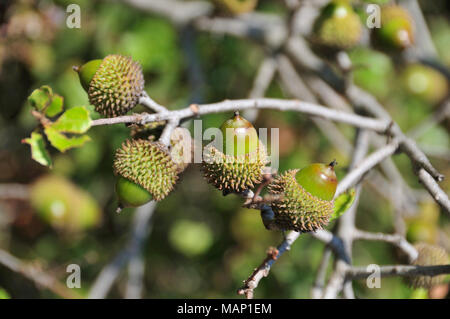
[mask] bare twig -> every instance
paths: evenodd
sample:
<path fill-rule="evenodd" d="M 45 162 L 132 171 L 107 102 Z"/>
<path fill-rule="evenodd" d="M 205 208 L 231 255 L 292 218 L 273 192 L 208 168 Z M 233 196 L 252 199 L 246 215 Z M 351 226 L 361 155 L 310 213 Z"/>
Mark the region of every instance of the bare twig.
<path fill-rule="evenodd" d="M 275 59 L 271 56 L 267 56 L 263 61 L 259 67 L 253 83 L 253 86 L 249 94 L 249 98 L 257 98 L 264 97 L 267 90 L 274 77 L 276 69 L 276 64 Z M 255 121 L 258 115 L 258 109 L 248 109 L 243 114 L 245 118 L 251 122 Z"/>
<path fill-rule="evenodd" d="M 122 1 L 139 9 L 164 16 L 172 20 L 176 24 L 185 24 L 195 19 L 209 14 L 213 9 L 213 5 L 207 1 L 190 1 L 168 0 L 122 0 Z"/>
<path fill-rule="evenodd" d="M 414 246 L 407 242 L 407 240 L 402 236 L 398 234 L 372 233 L 356 229 L 353 235 L 355 240 L 362 240 L 381 241 L 393 244 L 399 248 L 408 256 L 409 262 L 413 262 L 418 256 L 418 253 Z"/>
<path fill-rule="evenodd" d="M 313 286 L 311 290 L 311 297 L 314 299 L 318 299 L 322 298 L 323 294 L 323 290 L 325 286 L 326 275 L 328 266 L 331 258 L 332 252 L 330 248 L 331 247 L 326 246 L 323 253 L 322 257 Z"/>
<path fill-rule="evenodd" d="M 29 197 L 29 187 L 28 185 L 13 183 L 9 183 L 5 184 L 0 184 L 0 200 L 16 199 L 21 200 L 27 200 Z"/>
<path fill-rule="evenodd" d="M 336 197 L 343 193 L 354 185 L 361 181 L 365 174 L 371 170 L 375 166 L 388 157 L 392 155 L 396 151 L 398 147 L 398 142 L 394 141 L 384 147 L 379 149 L 368 156 L 362 161 L 344 177 L 339 184 L 336 193 L 335 197 Z"/>
<path fill-rule="evenodd" d="M 154 210 L 156 206 L 156 202 L 153 201 L 138 208 L 135 213 L 132 228 L 132 232 L 130 240 L 120 253 L 107 265 L 102 270 L 92 286 L 89 294 L 89 298 L 94 299 L 100 299 L 105 298 L 121 271 L 133 258 L 141 253 L 142 246 L 148 236 L 150 229 L 149 224 L 153 215 Z"/>
<path fill-rule="evenodd" d="M 382 277 L 397 276 L 409 277 L 414 276 L 435 276 L 450 273 L 450 265 L 424 266 L 400 265 L 389 265 L 385 266 L 380 266 L 380 274 Z M 372 271 L 368 271 L 367 267 L 351 267 L 346 270 L 346 274 L 347 278 L 352 279 L 357 279 L 366 278 L 374 273 Z"/>
<path fill-rule="evenodd" d="M 155 102 L 145 91 L 141 97 L 140 96 L 139 103 L 141 104 L 152 110 L 157 113 L 161 113 L 166 112 L 169 110 L 167 108 Z"/>
<path fill-rule="evenodd" d="M 2 249 L 0 249 L 0 264 L 3 265 L 12 271 L 13 271 L 22 275 L 33 282 L 38 286 L 43 287 L 51 291 L 55 294 L 64 298 L 71 299 L 75 299 L 82 298 L 79 294 L 68 288 L 58 280 L 47 273 L 39 269 L 35 266 L 30 263 L 26 263 Z"/>
<path fill-rule="evenodd" d="M 261 279 L 267 276 L 273 264 L 285 251 L 289 250 L 292 244 L 301 234 L 293 231 L 288 234 L 283 242 L 276 248 L 270 248 L 268 251 L 267 256 L 259 267 L 255 269 L 251 276 L 244 282 L 244 286 L 238 290 L 238 295 L 245 295 L 247 299 L 253 299 L 254 290 L 258 285 Z"/>
<path fill-rule="evenodd" d="M 179 110 L 153 114 L 143 113 L 112 118 L 104 118 L 92 121 L 92 126 L 105 125 L 109 125 L 121 123 L 135 123 L 146 124 L 144 123 L 176 119 L 184 119 L 199 115 L 224 112 L 229 112 L 237 110 L 258 109 L 273 109 L 281 111 L 293 111 L 315 116 L 334 121 L 336 121 L 371 130 L 384 134 L 389 127 L 389 122 L 384 120 L 379 120 L 357 115 L 351 113 L 333 110 L 317 104 L 304 102 L 296 100 L 289 100 L 266 98 L 261 98 L 257 99 L 229 100 L 209 104 L 197 105 L 196 113 L 189 107 Z"/>
<path fill-rule="evenodd" d="M 360 178 L 356 178 L 356 176 L 364 176 L 356 174 L 352 175 L 352 173 L 362 168 L 369 170 L 373 167 L 370 163 L 374 163 L 381 158 L 382 153 L 378 151 L 363 160 L 368 151 L 370 133 L 364 130 L 359 130 L 356 135 L 355 144 L 352 160 L 349 167 L 350 172 L 347 176 L 351 178 L 345 178 L 338 186 L 336 193 L 341 192 L 345 185 L 353 185 L 353 183 L 346 182 L 354 176 L 357 181 L 355 200 L 353 204 L 343 216 L 339 219 L 339 223 L 337 231 L 337 236 L 342 240 L 345 253 L 348 258 L 343 258 L 338 254 L 335 269 L 330 278 L 330 280 L 323 293 L 323 298 L 335 298 L 340 291 L 344 290 L 345 297 L 353 299 L 354 295 L 351 281 L 346 280 L 345 275 L 345 270 L 351 263 L 353 239 L 353 234 L 355 227 L 355 223 L 356 213 L 361 192 Z M 344 186 L 341 186 L 344 181 Z"/>
<path fill-rule="evenodd" d="M 161 143 L 167 146 L 171 145 L 170 144 L 170 139 L 173 131 L 179 124 L 179 120 L 175 118 L 176 119 L 173 119 L 169 120 L 164 129 L 159 140 Z"/>

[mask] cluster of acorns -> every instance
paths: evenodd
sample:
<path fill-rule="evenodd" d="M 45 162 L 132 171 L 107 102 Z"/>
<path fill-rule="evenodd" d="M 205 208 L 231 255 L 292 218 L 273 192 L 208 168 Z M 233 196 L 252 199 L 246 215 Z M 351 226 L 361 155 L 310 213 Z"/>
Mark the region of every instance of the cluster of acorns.
<path fill-rule="evenodd" d="M 168 147 L 151 138 L 146 138 L 146 134 L 164 123 L 150 123 L 152 124 L 133 127 L 132 138 L 128 140 L 116 151 L 113 166 L 117 179 L 115 187 L 119 202 L 119 210 L 125 207 L 138 207 L 152 200 L 158 201 L 163 199 L 173 190 L 179 175 L 187 166 L 186 161 L 179 161 L 184 156 L 176 148 L 178 143 L 192 143 L 189 136 L 186 140 L 177 128 L 171 139 L 171 153 Z M 270 198 L 268 209 L 262 209 L 261 214 L 265 227 L 270 230 L 309 232 L 323 228 L 328 222 L 334 210 L 334 200 L 337 184 L 337 180 L 334 168 L 337 162 L 333 161 L 329 165 L 316 163 L 301 169 L 290 170 L 275 177 L 267 186 Z M 222 140 L 208 145 L 204 148 L 203 169 L 206 179 L 225 194 L 232 193 L 242 193 L 253 188 L 262 182 L 264 169 L 269 162 L 266 148 L 259 138 L 256 130 L 252 124 L 235 112 L 234 116 L 221 125 Z M 98 112 L 107 117 L 113 117 L 125 114 L 139 103 L 139 99 L 143 93 L 144 81 L 140 65 L 129 58 L 118 55 L 110 55 L 101 60 L 95 60 L 75 69 L 79 74 L 81 84 L 87 90 L 90 101 Z M 418 257 L 412 264 L 419 265 L 432 265 L 448 263 L 448 255 L 442 248 L 421 243 L 417 247 Z M 444 276 L 431 277 L 419 276 L 411 279 L 410 283 L 415 287 L 429 288 L 443 281 Z"/>
<path fill-rule="evenodd" d="M 276 199 L 271 202 L 274 215 L 269 222 L 265 221 L 266 227 L 270 229 L 306 231 L 314 231 L 326 225 L 333 210 L 333 199 L 337 183 L 334 169 L 335 161 L 328 165 L 320 164 L 313 164 L 301 170 L 291 170 L 275 178 L 268 187 L 270 193 Z M 119 208 L 140 206 L 152 200 L 160 201 L 173 190 L 179 175 L 186 167 L 186 163 L 177 162 L 167 146 L 151 139 L 138 137 L 128 140 L 116 151 L 113 165 L 114 171 L 117 176 L 116 191 L 119 201 Z M 221 126 L 223 148 L 218 148 L 216 143 L 212 143 L 204 148 L 204 158 L 202 166 L 206 180 L 225 193 L 241 193 L 262 182 L 263 170 L 269 161 L 265 146 L 259 139 L 257 132 L 253 125 L 237 113 Z M 88 93 L 90 102 L 99 113 L 107 117 L 116 117 L 126 113 L 139 103 L 139 99 L 143 93 L 144 81 L 140 65 L 129 58 L 119 55 L 110 55 L 101 60 L 94 60 L 76 68 L 82 85 Z M 176 138 L 174 143 L 180 143 Z"/>
<path fill-rule="evenodd" d="M 314 25 L 314 33 L 313 42 L 328 49 L 348 49 L 356 45 L 362 40 L 363 32 L 363 26 L 360 16 L 353 8 L 348 0 L 334 0 L 323 7 Z M 381 8 L 380 27 L 372 29 L 371 38 L 373 44 L 378 48 L 389 51 L 402 50 L 411 46 L 414 41 L 414 37 L 413 20 L 407 11 L 401 7 L 396 5 L 386 5 Z"/>

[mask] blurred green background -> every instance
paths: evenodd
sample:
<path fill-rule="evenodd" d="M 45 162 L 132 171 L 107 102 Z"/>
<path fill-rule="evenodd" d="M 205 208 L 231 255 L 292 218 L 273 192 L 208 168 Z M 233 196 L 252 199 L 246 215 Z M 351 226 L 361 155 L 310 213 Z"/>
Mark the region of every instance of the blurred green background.
<path fill-rule="evenodd" d="M 51 150 L 55 168 L 50 170 L 31 160 L 29 146 L 20 143 L 37 126 L 26 97 L 35 89 L 46 84 L 63 97 L 67 108 L 90 104 L 71 66 L 114 53 L 129 55 L 142 64 L 146 81 L 146 90 L 155 101 L 172 109 L 185 107 L 193 102 L 208 102 L 247 97 L 265 52 L 259 45 L 232 37 L 198 33 L 190 40 L 200 63 L 202 82 L 195 84 L 190 76 L 186 48 L 183 44 L 183 32 L 163 18 L 111 1 L 69 0 L 48 1 L 16 0 L 1 5 L 0 32 L 0 184 L 35 185 L 32 200 L 0 199 L 0 247 L 25 260 L 30 261 L 65 282 L 67 264 L 81 265 L 82 275 L 80 293 L 85 297 L 99 272 L 126 245 L 134 209 L 126 209 L 120 214 L 115 214 L 114 179 L 111 166 L 114 152 L 129 135 L 129 129 L 123 125 L 93 127 L 88 133 L 92 140 L 83 147 L 63 153 Z M 241 209 L 242 198 L 223 195 L 205 182 L 197 165 L 190 165 L 172 195 L 158 204 L 152 221 L 153 227 L 144 247 L 145 263 L 144 298 L 237 298 L 236 291 L 264 257 L 266 248 L 282 241 L 281 233 L 265 231 L 257 210 Z M 354 76 L 356 83 L 375 95 L 404 130 L 414 127 L 437 107 L 436 101 L 409 89 L 408 81 L 408 71 L 386 54 L 358 46 L 348 53 L 356 66 Z M 280 127 L 280 171 L 302 167 L 312 162 L 326 162 L 337 157 L 339 176 L 343 176 L 350 160 L 325 138 L 309 119 L 301 114 L 264 111 L 259 114 L 255 127 Z M 256 296 L 263 298 L 308 298 L 324 248 L 322 243 L 305 234 L 295 244 L 292 250 L 279 260 L 257 289 Z M 357 226 L 368 231 L 393 232 L 393 206 L 367 187 L 359 206 Z M 450 25 L 444 2 L 421 2 L 442 63 L 450 68 Z M 450 176 L 449 155 L 449 119 L 443 125 L 431 128 L 417 142 L 432 154 L 431 161 L 444 175 Z M 0 266 L 0 297 L 25 298 L 57 297 L 47 290 L 38 288 L 28 280 Z M 402 263 L 396 250 L 385 243 L 357 242 L 354 248 L 354 265 Z M 355 281 L 356 295 L 363 298 L 410 298 L 413 291 L 399 278 L 382 279 L 382 289 L 368 289 L 363 281 Z M 425 238 L 429 242 L 437 242 L 439 234 L 450 236 L 450 221 L 440 213 L 435 203 L 424 201 L 422 210 L 438 217 L 426 225 L 432 234 Z M 82 29 L 65 28 L 66 5 L 78 3 L 82 9 Z M 401 155 L 394 158 L 403 175 L 412 187 L 420 188 L 407 156 Z M 286 15 L 286 11 L 280 1 L 259 2 L 258 10 Z M 127 271 L 123 271 L 108 296 L 120 298 L 124 295 Z M 203 117 L 203 128 L 218 126 L 231 114 L 216 114 Z M 267 97 L 289 98 L 275 79 L 267 91 Z M 339 125 L 350 139 L 355 135 L 354 128 Z M 449 177 L 441 185 L 447 193 L 450 189 Z"/>

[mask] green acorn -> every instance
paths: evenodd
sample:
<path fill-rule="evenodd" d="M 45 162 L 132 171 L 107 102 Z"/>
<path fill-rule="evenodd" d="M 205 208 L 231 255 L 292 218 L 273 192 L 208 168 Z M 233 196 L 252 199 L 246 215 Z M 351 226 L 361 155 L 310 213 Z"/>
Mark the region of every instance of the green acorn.
<path fill-rule="evenodd" d="M 390 5 L 382 8 L 381 11 L 381 27 L 374 29 L 374 39 L 375 45 L 388 50 L 402 50 L 411 46 L 414 42 L 414 34 L 412 18 L 406 10 L 399 6 L 395 5 Z"/>
<path fill-rule="evenodd" d="M 136 207 L 141 206 L 147 203 L 153 199 L 153 195 L 146 190 L 146 189 L 130 180 L 123 177 L 119 176 L 116 181 L 115 190 L 121 207 Z"/>
<path fill-rule="evenodd" d="M 115 54 L 106 56 L 103 60 L 93 60 L 80 67 L 74 67 L 74 70 L 78 72 L 81 84 L 88 94 L 90 103 L 94 106 L 96 111 L 107 117 L 114 117 L 126 114 L 126 113 L 137 105 L 144 88 L 144 79 L 141 66 L 130 58 L 120 55 Z"/>
<path fill-rule="evenodd" d="M 446 77 L 431 67 L 420 64 L 411 64 L 406 67 L 402 75 L 402 81 L 405 88 L 410 94 L 432 105 L 438 104 L 440 102 L 448 95 L 448 81 Z"/>
<path fill-rule="evenodd" d="M 271 204 L 274 215 L 270 224 L 265 228 L 277 230 L 293 230 L 301 232 L 315 231 L 324 227 L 327 223 L 334 209 L 334 204 L 333 199 L 337 185 L 337 179 L 334 171 L 335 161 L 328 165 L 322 164 L 312 164 L 300 170 L 296 169 L 287 171 L 274 179 L 268 186 L 270 195 L 274 195 L 274 199 Z"/>
<path fill-rule="evenodd" d="M 116 152 L 113 166 L 115 174 L 119 176 L 116 186 L 116 191 L 120 201 L 121 206 L 125 207 L 129 206 L 134 207 L 142 205 L 151 200 L 159 201 L 166 197 L 172 190 L 178 178 L 179 168 L 172 160 L 169 153 L 165 147 L 159 143 L 140 139 L 134 140 L 127 140 Z"/>
<path fill-rule="evenodd" d="M 414 246 L 418 252 L 418 256 L 416 260 L 411 264 L 415 265 L 422 266 L 445 265 L 449 263 L 449 257 L 445 249 L 441 247 L 424 243 L 419 243 Z M 411 285 L 415 288 L 423 288 L 428 289 L 443 282 L 446 276 L 447 275 L 441 275 L 437 276 L 415 276 L 410 278 Z"/>
<path fill-rule="evenodd" d="M 240 116 L 236 111 L 234 117 L 228 120 L 221 126 L 222 136 L 222 143 L 224 152 L 221 151 L 216 142 L 206 146 L 204 150 L 203 167 L 204 174 L 207 180 L 225 194 L 232 192 L 239 193 L 254 186 L 262 181 L 262 170 L 268 162 L 267 152 L 265 147 L 258 137 L 256 130 L 252 124 Z"/>
<path fill-rule="evenodd" d="M 228 13 L 232 14 L 233 15 L 237 15 L 250 12 L 254 10 L 258 3 L 258 0 L 214 0 L 214 1 L 217 5 Z"/>
<path fill-rule="evenodd" d="M 320 14 L 314 24 L 314 32 L 315 36 L 313 39 L 317 44 L 337 49 L 347 49 L 356 45 L 360 40 L 362 36 L 362 24 L 360 19 L 351 6 L 347 1 L 338 0 L 331 2 L 322 9 Z"/>

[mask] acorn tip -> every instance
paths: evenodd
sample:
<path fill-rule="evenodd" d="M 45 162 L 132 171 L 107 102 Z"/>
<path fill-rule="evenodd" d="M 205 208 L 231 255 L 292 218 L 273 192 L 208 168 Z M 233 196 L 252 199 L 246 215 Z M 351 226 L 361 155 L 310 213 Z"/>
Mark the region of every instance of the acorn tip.
<path fill-rule="evenodd" d="M 336 159 L 335 159 L 328 165 L 333 168 L 338 165 L 338 161 L 337 163 Z"/>

